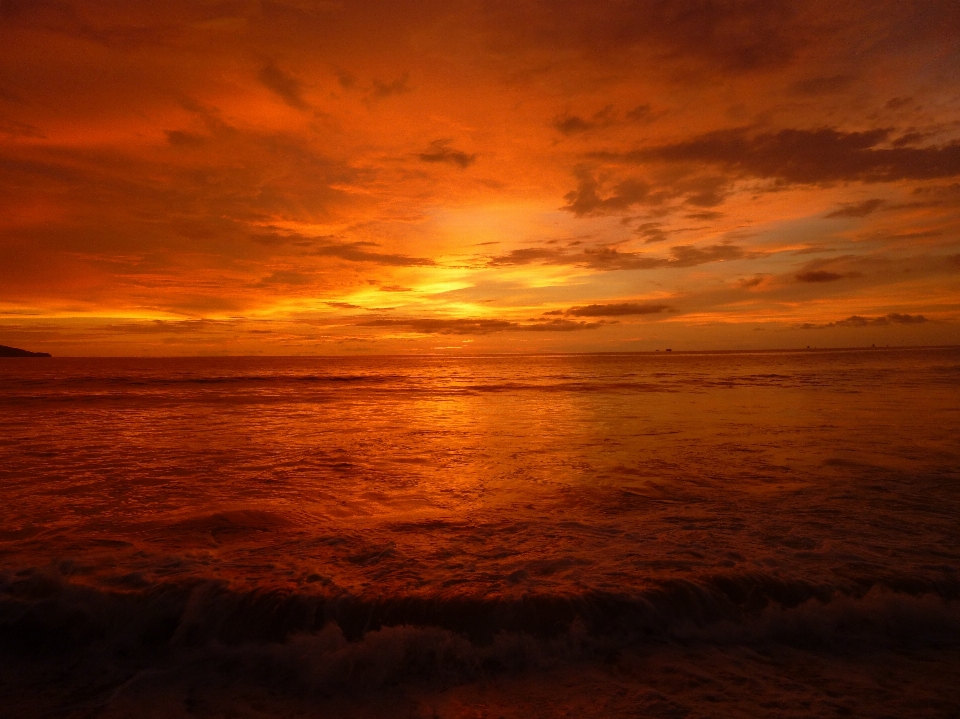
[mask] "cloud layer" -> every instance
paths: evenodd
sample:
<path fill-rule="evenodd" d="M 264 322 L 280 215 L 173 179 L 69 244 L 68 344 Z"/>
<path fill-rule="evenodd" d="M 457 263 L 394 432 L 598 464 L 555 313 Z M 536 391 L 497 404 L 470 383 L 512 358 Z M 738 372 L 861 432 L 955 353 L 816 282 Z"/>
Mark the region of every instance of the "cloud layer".
<path fill-rule="evenodd" d="M 286 0 L 257 3 L 116 3 L 105 0 L 6 1 L 0 14 L 0 342 L 63 353 L 322 352 L 433 352 L 435 336 L 453 336 L 478 351 L 601 350 L 802 345 L 815 327 L 826 344 L 889 340 L 911 344 L 960 341 L 960 92 L 960 6 L 948 1 L 653 0 L 643 3 L 535 0 L 314 3 Z"/>

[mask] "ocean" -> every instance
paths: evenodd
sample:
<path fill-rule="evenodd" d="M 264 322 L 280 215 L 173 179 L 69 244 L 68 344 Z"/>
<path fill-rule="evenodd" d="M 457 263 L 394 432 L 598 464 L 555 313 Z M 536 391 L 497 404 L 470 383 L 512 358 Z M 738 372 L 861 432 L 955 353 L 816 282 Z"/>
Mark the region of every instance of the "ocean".
<path fill-rule="evenodd" d="M 960 716 L 960 348 L 827 351 L 317 358 L 0 359 L 0 717 L 451 717 Z"/>

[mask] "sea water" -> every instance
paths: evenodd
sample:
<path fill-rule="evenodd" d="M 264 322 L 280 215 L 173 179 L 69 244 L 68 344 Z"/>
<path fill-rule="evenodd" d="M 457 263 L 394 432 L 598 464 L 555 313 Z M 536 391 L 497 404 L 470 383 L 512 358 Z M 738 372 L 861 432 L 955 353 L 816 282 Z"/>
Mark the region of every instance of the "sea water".
<path fill-rule="evenodd" d="M 834 714 L 956 716 L 960 707 L 960 348 L 776 352 L 310 358 L 20 359 L 0 360 L 0 703 L 2 716 L 698 716 Z"/>

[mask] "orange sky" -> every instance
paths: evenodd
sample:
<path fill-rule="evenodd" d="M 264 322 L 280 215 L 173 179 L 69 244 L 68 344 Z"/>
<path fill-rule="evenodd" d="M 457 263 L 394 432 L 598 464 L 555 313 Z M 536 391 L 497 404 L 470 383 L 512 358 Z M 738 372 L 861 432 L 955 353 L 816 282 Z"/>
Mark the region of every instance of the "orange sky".
<path fill-rule="evenodd" d="M 318 0 L 121 2 L 0 1 L 0 343 L 61 354 L 332 354 L 362 352 L 591 351 L 960 343 L 960 5 L 953 0 L 656 0 L 339 2 Z"/>

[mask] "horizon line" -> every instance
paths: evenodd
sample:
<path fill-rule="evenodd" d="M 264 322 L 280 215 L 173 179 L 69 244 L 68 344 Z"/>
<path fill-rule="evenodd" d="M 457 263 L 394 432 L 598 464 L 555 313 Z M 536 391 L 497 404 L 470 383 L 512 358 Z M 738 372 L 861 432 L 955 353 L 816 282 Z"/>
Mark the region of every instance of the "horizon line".
<path fill-rule="evenodd" d="M 48 357 L 4 357 L 0 359 L 223 359 L 227 358 L 246 359 L 263 359 L 326 358 L 334 359 L 380 357 L 505 357 L 538 356 L 598 356 L 621 355 L 663 355 L 760 354 L 828 352 L 927 350 L 960 349 L 960 344 L 940 345 L 872 345 L 866 346 L 779 348 L 682 350 L 670 348 L 651 350 L 613 350 L 578 352 L 538 351 L 516 352 L 443 352 L 371 353 L 332 354 L 257 354 L 139 355 L 52 355 Z"/>

